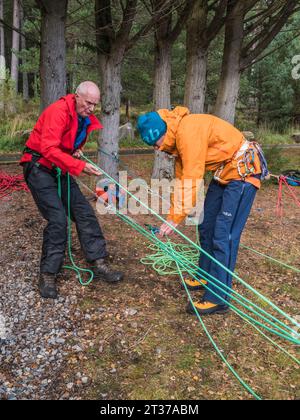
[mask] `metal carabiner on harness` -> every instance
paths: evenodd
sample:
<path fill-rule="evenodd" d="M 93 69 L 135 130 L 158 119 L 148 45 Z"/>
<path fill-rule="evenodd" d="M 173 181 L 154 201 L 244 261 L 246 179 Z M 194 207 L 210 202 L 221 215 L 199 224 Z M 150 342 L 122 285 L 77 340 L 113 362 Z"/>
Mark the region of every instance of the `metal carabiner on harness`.
<path fill-rule="evenodd" d="M 255 174 L 255 153 L 253 149 L 249 148 L 244 154 L 242 158 L 241 159 L 237 161 L 237 169 L 239 174 L 243 180 L 249 176 L 253 174 Z M 244 169 L 244 174 L 243 172 Z"/>

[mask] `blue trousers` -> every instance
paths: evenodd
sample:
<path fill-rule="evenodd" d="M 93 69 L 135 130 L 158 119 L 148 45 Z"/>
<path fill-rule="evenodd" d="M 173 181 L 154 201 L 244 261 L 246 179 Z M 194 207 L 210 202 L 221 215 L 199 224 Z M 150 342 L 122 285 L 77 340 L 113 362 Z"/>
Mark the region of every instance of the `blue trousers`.
<path fill-rule="evenodd" d="M 212 256 L 224 266 L 233 272 L 235 269 L 241 236 L 249 215 L 258 189 L 250 183 L 239 181 L 233 181 L 224 187 L 215 181 L 211 182 L 207 193 L 204 208 L 204 221 L 199 227 L 200 240 L 201 246 L 208 254 Z M 218 304 L 227 305 L 220 297 L 226 301 L 230 301 L 230 292 L 232 288 L 232 276 L 201 252 L 200 261 L 200 268 L 204 270 L 222 283 L 220 284 L 209 278 L 211 281 L 207 284 L 211 291 L 206 290 L 203 300 Z M 229 289 L 222 288 L 222 285 L 227 285 Z M 223 290 L 218 289 L 215 285 L 220 286 Z M 229 295 L 225 294 L 226 290 Z"/>

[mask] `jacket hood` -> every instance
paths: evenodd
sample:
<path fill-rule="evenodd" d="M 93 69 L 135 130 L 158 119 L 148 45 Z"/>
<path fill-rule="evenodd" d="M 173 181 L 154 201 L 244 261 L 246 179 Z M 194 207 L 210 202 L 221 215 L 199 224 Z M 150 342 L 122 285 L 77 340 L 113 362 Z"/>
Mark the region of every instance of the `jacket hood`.
<path fill-rule="evenodd" d="M 73 116 L 76 111 L 76 106 L 75 95 L 73 94 L 68 94 L 68 95 L 61 97 L 60 100 L 65 101 L 66 104 L 71 115 Z"/>
<path fill-rule="evenodd" d="M 181 121 L 184 117 L 190 114 L 189 108 L 184 107 L 177 107 L 171 111 L 164 109 L 157 111 L 161 118 L 166 122 L 167 126 L 167 132 L 165 136 L 163 144 L 160 148 L 160 150 L 177 156 L 176 141 L 176 137 L 178 128 Z"/>

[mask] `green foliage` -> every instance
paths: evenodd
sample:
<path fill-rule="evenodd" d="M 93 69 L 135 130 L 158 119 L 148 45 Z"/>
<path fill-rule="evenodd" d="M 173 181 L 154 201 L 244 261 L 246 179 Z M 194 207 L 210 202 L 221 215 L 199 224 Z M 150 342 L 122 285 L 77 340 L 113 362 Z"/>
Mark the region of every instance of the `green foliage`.
<path fill-rule="evenodd" d="M 290 164 L 290 159 L 284 154 L 282 148 L 281 150 L 278 146 L 274 146 L 273 148 L 267 149 L 264 150 L 267 161 L 269 166 L 269 170 L 274 174 L 279 174 L 284 170 L 288 169 Z"/>
<path fill-rule="evenodd" d="M 254 121 L 257 126 L 271 125 L 273 130 L 283 133 L 289 130 L 289 126 L 293 123 L 293 118 L 295 114 L 295 98 L 300 81 L 295 82 L 292 76 L 292 71 L 293 67 L 292 60 L 294 56 L 300 54 L 300 45 L 299 38 L 293 39 L 293 32 L 299 27 L 300 21 L 300 16 L 298 12 L 294 17 L 278 35 L 263 54 L 266 57 L 250 68 L 246 72 L 242 78 L 240 96 L 240 105 L 243 109 L 243 115 L 247 118 L 249 122 Z"/>
<path fill-rule="evenodd" d="M 23 149 L 30 132 L 35 124 L 36 120 L 36 115 L 33 113 L 23 113 L 15 116 L 9 117 L 4 119 L 0 126 L 0 150 L 4 152 L 21 152 Z"/>

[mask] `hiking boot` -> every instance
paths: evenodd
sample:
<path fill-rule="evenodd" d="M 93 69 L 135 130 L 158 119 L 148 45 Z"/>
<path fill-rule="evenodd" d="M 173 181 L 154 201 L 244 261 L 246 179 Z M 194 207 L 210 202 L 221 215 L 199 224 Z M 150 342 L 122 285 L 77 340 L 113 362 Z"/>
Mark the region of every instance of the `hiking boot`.
<path fill-rule="evenodd" d="M 206 315 L 217 314 L 224 314 L 229 311 L 229 307 L 226 305 L 215 304 L 211 302 L 206 301 L 202 300 L 204 301 L 199 301 L 193 302 L 194 305 L 197 311 L 200 316 Z M 195 310 L 191 302 L 189 302 L 186 309 L 187 313 L 194 315 L 196 315 Z"/>
<path fill-rule="evenodd" d="M 124 273 L 122 272 L 111 269 L 104 259 L 100 259 L 91 264 L 93 265 L 92 270 L 94 273 L 94 279 L 97 280 L 97 279 L 102 280 L 105 282 L 112 283 L 116 283 L 122 281 L 124 277 Z"/>
<path fill-rule="evenodd" d="M 192 291 L 195 291 L 204 289 L 204 286 L 208 284 L 208 282 L 207 281 L 203 279 L 199 280 L 195 280 L 194 278 L 184 278 L 184 282 L 188 289 Z M 182 288 L 185 289 L 184 285 L 182 285 Z"/>
<path fill-rule="evenodd" d="M 42 273 L 40 274 L 39 285 L 40 296 L 46 299 L 57 299 L 58 295 L 56 284 L 56 275 L 46 273 Z"/>

